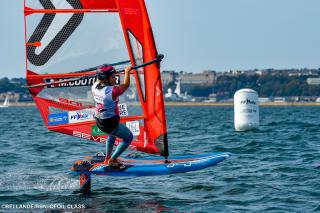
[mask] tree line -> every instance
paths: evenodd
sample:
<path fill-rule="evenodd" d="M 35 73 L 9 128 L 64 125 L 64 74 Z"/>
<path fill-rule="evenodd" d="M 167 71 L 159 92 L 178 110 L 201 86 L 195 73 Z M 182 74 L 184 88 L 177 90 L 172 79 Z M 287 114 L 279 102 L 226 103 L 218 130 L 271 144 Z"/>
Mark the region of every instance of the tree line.
<path fill-rule="evenodd" d="M 27 89 L 21 86 L 26 84 L 26 79 L 22 78 L 14 78 L 10 80 L 6 77 L 0 79 L 0 93 L 15 92 L 13 93 L 27 94 L 29 93 Z"/>

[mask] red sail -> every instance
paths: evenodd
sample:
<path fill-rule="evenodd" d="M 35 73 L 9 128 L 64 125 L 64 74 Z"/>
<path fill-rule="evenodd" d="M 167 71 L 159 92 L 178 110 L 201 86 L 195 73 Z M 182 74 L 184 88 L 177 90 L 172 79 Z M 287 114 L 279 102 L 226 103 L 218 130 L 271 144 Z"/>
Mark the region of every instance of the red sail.
<path fill-rule="evenodd" d="M 150 23 L 144 0 L 76 0 L 25 0 L 25 31 L 27 79 L 28 86 L 39 85 L 29 89 L 48 129 L 54 131 L 102 143 L 106 141 L 107 135 L 96 128 L 94 117 L 94 104 L 90 90 L 92 85 L 95 81 L 94 70 L 86 69 L 100 65 L 130 59 L 132 66 L 143 64 L 156 58 L 157 52 Z M 120 100 L 121 122 L 126 124 L 132 131 L 135 137 L 131 148 L 144 152 L 168 156 L 167 131 L 159 63 L 134 70 L 131 74 L 132 84 L 129 90 L 124 93 Z M 120 83 L 124 76 L 119 75 Z M 80 70 L 87 70 L 83 72 L 76 72 Z M 85 78 L 80 78 L 83 76 L 92 76 Z"/>

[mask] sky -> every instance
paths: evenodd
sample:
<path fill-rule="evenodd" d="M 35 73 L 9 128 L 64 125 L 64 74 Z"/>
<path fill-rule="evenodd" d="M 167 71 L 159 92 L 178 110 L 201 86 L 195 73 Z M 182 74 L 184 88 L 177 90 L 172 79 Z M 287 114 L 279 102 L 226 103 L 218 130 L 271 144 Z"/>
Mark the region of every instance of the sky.
<path fill-rule="evenodd" d="M 213 70 L 220 71 L 276 68 L 274 69 L 293 68 L 320 68 L 320 0 L 314 0 L 199 0 L 145 0 L 152 25 L 158 52 L 164 54 L 165 58 L 162 64 L 162 70 L 170 70 L 192 72 L 196 73 L 205 70 Z M 25 77 L 25 65 L 23 0 L 1 0 L 3 10 L 0 14 L 0 36 L 1 40 L 0 57 L 0 78 L 7 77 Z"/>

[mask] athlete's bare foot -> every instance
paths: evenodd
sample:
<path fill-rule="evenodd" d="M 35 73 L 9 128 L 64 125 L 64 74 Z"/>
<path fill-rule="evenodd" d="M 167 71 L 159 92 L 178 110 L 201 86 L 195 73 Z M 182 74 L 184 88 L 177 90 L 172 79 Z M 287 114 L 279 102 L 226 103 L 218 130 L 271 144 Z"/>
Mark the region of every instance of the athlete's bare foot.
<path fill-rule="evenodd" d="M 110 158 L 108 162 L 108 165 L 112 167 L 119 167 L 123 166 L 123 163 L 120 161 L 116 159 L 115 160 L 111 158 Z"/>
<path fill-rule="evenodd" d="M 107 157 L 106 155 L 104 162 L 105 164 L 109 164 L 110 157 Z"/>

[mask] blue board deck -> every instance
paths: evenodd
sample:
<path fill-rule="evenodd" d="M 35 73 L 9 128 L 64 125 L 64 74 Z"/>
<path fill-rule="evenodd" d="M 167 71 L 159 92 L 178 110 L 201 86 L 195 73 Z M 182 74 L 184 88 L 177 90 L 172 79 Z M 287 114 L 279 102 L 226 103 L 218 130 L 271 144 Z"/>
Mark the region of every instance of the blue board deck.
<path fill-rule="evenodd" d="M 199 155 L 175 156 L 170 156 L 169 162 L 165 163 L 163 157 L 130 158 L 119 158 L 123 163 L 125 165 L 120 168 L 114 168 L 109 166 L 103 162 L 103 157 L 93 157 L 89 160 L 84 161 L 80 160 L 76 162 L 74 166 L 71 168 L 74 173 L 79 174 L 93 174 L 97 175 L 118 176 L 142 176 L 163 175 L 179 173 L 183 173 L 191 171 L 200 170 L 209 167 L 213 166 L 231 156 L 231 153 L 221 152 L 212 153 Z"/>

